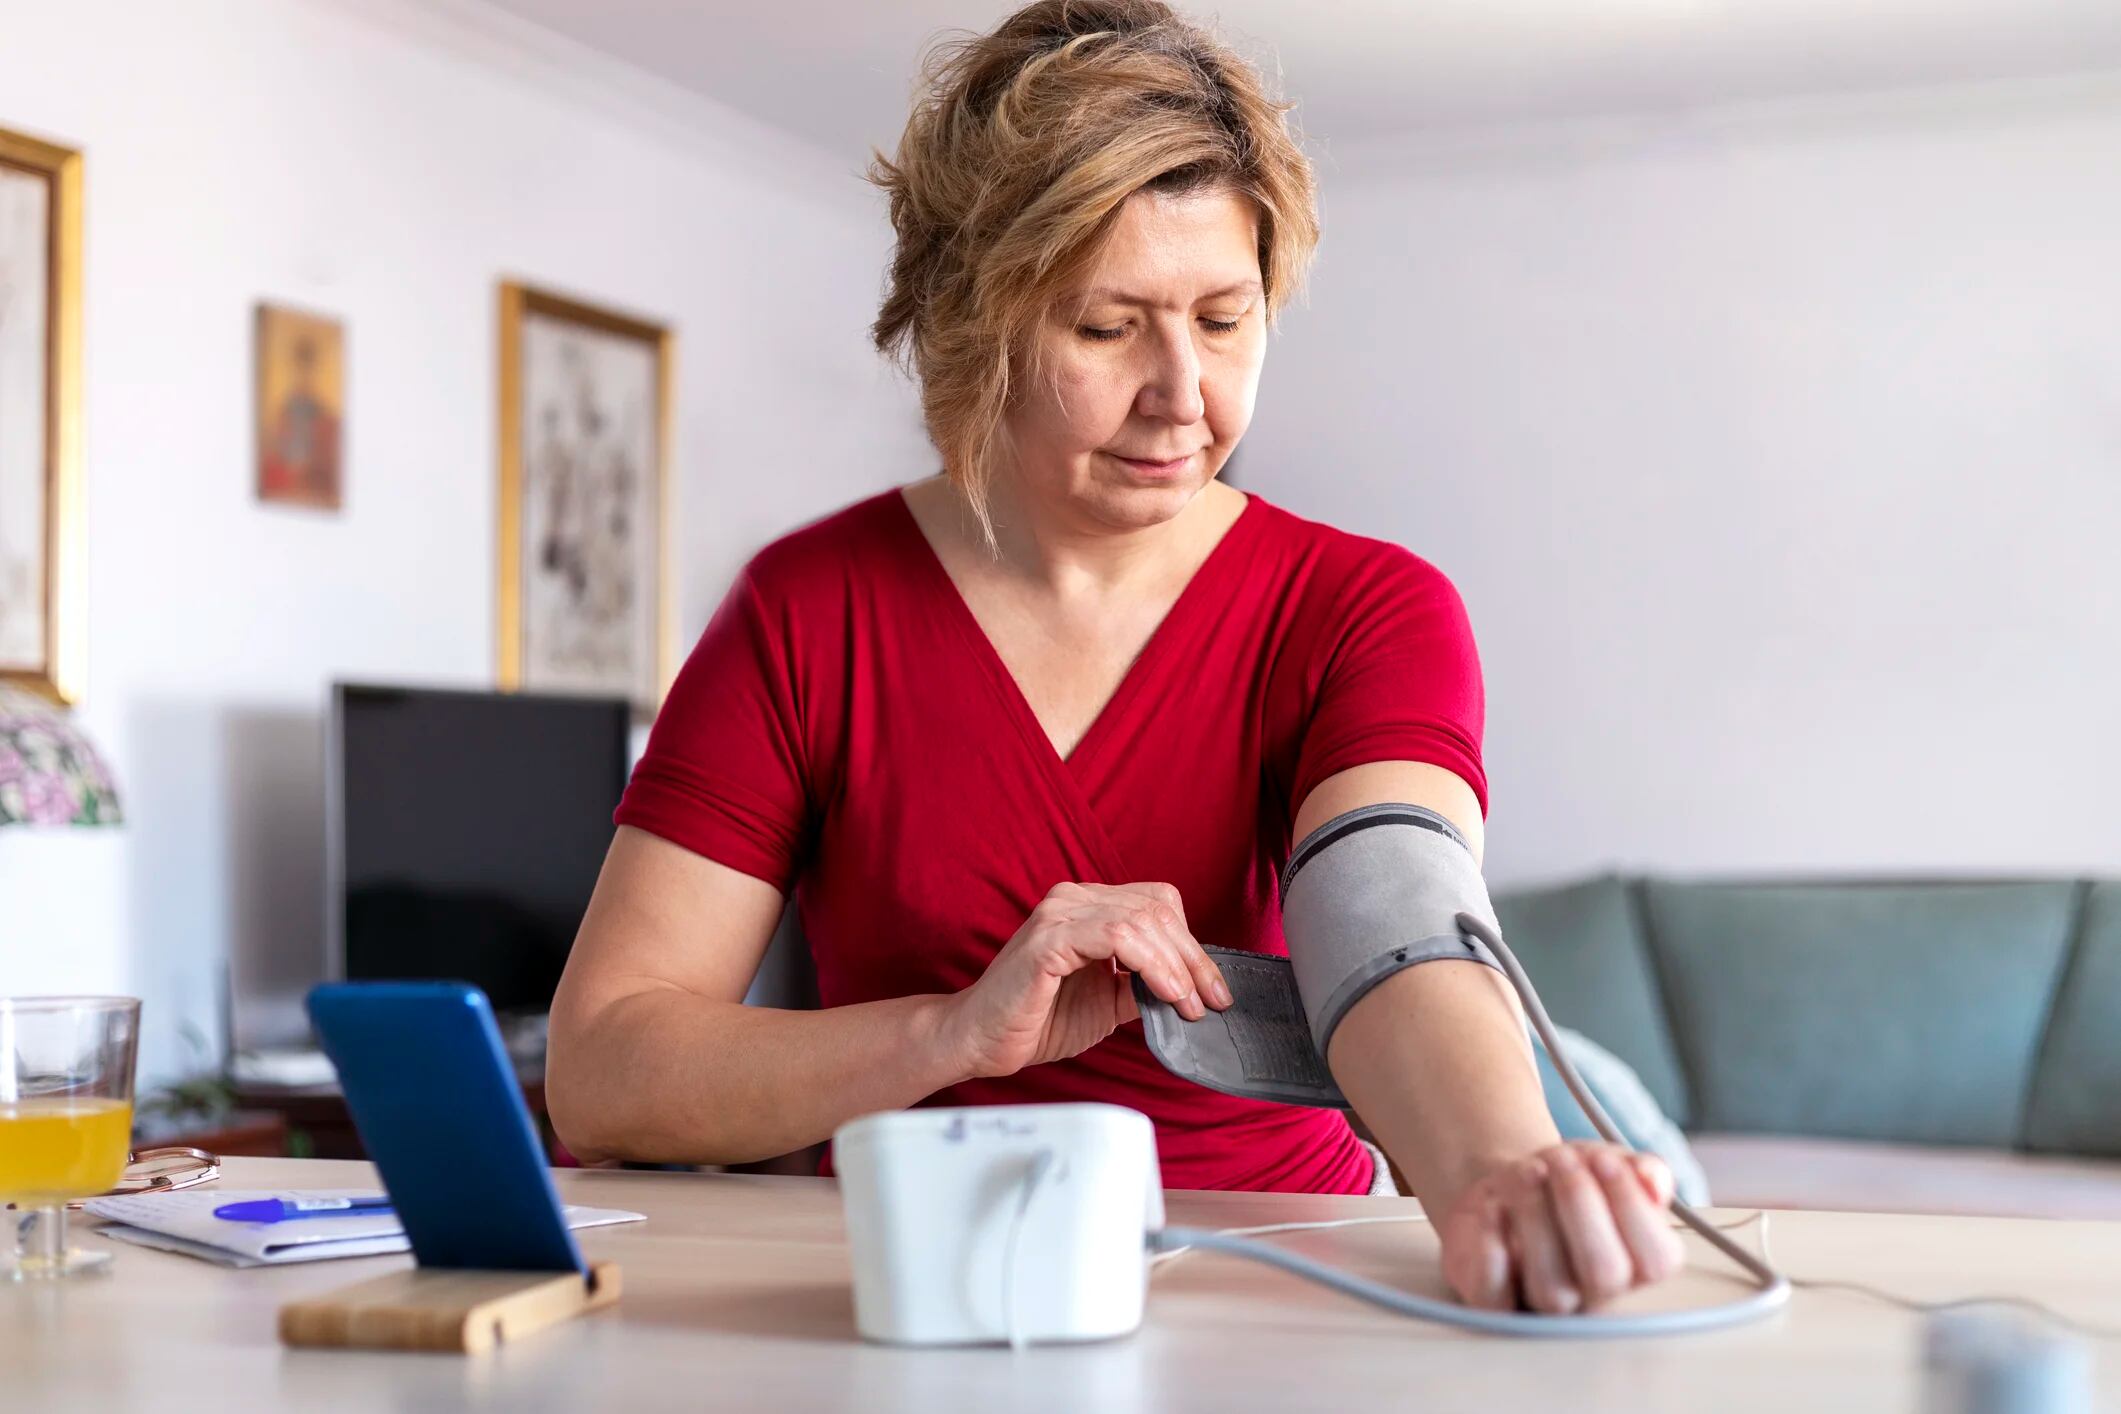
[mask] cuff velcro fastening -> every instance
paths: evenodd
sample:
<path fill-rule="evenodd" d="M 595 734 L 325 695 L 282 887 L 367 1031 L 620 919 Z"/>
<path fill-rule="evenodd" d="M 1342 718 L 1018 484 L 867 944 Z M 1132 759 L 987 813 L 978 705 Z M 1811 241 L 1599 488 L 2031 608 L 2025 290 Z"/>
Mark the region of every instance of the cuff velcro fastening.
<path fill-rule="evenodd" d="M 1294 851 L 1282 878 L 1283 921 L 1290 957 L 1209 947 L 1231 988 L 1234 1005 L 1190 1024 L 1136 977 L 1134 991 L 1150 1050 L 1172 1072 L 1224 1093 L 1285 1103 L 1347 1108 L 1324 1062 L 1333 1033 L 1349 1010 L 1378 983 L 1399 970 L 1437 959 L 1472 960 L 1501 969 L 1488 950 L 1456 926 L 1461 911 L 1493 925 L 1492 905 L 1477 866 L 1460 833 L 1439 813 L 1417 805 L 1381 804 L 1342 814 L 1308 835 Z"/>

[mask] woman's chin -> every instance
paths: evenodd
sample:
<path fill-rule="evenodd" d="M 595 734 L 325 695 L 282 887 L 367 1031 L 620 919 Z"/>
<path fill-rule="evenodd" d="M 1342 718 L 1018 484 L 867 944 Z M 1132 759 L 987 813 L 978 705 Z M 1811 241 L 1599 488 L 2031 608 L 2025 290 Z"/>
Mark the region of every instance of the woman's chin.
<path fill-rule="evenodd" d="M 1121 529 L 1143 529 L 1168 522 L 1180 515 L 1198 494 L 1201 486 L 1190 483 L 1149 487 L 1098 487 L 1089 498 L 1093 513 L 1100 522 Z"/>
<path fill-rule="evenodd" d="M 1181 513 L 1213 478 L 1201 475 L 1197 463 L 1178 475 L 1137 474 L 1126 463 L 1113 460 L 1087 489 L 1084 500 L 1094 508 L 1100 520 L 1136 529 L 1165 522 Z"/>

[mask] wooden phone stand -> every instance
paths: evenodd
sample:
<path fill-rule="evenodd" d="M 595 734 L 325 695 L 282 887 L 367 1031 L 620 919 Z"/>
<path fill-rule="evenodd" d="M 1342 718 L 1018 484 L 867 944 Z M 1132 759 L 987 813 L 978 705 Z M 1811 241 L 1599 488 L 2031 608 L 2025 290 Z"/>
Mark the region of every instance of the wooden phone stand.
<path fill-rule="evenodd" d="M 620 1269 L 614 1262 L 593 1262 L 586 1277 L 568 1273 L 483 1271 L 420 1268 L 389 1274 L 327 1295 L 283 1305 L 279 1313 L 279 1337 L 289 1346 L 415 1350 L 475 1353 L 616 1302 L 621 1292 Z"/>

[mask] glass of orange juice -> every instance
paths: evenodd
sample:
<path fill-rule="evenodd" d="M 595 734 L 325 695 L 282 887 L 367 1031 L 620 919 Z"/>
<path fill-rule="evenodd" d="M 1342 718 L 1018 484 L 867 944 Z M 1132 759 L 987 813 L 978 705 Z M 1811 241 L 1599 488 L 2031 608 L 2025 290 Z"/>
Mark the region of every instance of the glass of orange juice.
<path fill-rule="evenodd" d="M 107 1269 L 110 1253 L 69 1249 L 66 1237 L 66 1202 L 106 1192 L 117 1183 L 129 1156 L 139 1012 L 138 999 L 109 997 L 0 997 L 0 1201 L 28 1211 L 14 1223 L 19 1237 L 14 1264 L 6 1274 L 16 1281 L 66 1277 Z"/>

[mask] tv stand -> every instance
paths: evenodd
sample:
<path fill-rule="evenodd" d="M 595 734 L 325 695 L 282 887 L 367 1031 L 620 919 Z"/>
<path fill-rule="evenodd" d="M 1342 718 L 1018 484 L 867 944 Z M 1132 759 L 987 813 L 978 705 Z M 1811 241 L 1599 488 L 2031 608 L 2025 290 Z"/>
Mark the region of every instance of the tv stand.
<path fill-rule="evenodd" d="M 287 1157 L 366 1158 L 328 1057 L 318 1047 L 303 1045 L 243 1051 L 231 1058 L 227 1077 L 236 1109 L 267 1113 L 285 1123 Z M 546 1116 L 543 1082 L 549 1015 L 540 1012 L 504 1014 L 496 1017 L 503 1041 L 550 1157 L 559 1151 Z"/>
<path fill-rule="evenodd" d="M 233 1085 L 233 1100 L 238 1110 L 270 1113 L 279 1116 L 286 1128 L 287 1157 L 366 1159 L 366 1154 L 338 1086 L 292 1088 L 256 1086 L 238 1082 Z M 559 1152 L 547 1117 L 542 1070 L 536 1072 L 518 1072 L 526 1104 L 536 1123 L 549 1160 Z"/>

